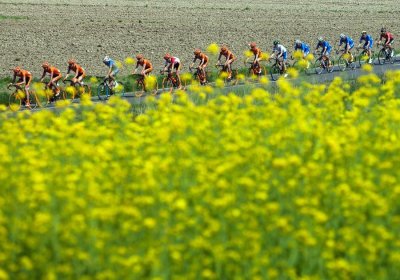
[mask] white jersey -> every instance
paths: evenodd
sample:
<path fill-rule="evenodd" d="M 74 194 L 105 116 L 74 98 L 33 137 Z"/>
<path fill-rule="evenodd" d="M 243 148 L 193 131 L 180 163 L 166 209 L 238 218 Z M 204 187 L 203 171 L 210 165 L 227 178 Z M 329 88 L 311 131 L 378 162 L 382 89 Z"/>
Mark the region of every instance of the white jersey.
<path fill-rule="evenodd" d="M 279 44 L 276 46 L 275 46 L 273 50 L 275 51 L 273 52 L 280 53 L 286 53 L 287 51 L 287 50 L 283 45 Z"/>

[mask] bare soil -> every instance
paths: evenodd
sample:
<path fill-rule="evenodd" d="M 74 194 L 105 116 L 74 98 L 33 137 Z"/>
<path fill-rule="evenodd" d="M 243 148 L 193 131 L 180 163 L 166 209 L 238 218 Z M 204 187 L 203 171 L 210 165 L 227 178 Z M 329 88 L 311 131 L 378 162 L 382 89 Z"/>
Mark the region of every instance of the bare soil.
<path fill-rule="evenodd" d="M 58 67 L 65 72 L 67 59 L 74 58 L 87 69 L 88 74 L 100 76 L 106 74 L 106 69 L 101 60 L 106 55 L 121 61 L 140 52 L 153 61 L 156 70 L 161 67 L 163 54 L 168 52 L 181 58 L 185 67 L 191 62 L 193 49 L 197 47 L 204 49 L 211 43 L 226 44 L 242 59 L 248 42 L 255 41 L 265 50 L 270 50 L 272 41 L 278 39 L 291 50 L 294 40 L 299 38 L 314 46 L 318 36 L 324 36 L 336 44 L 340 33 L 350 34 L 357 42 L 361 30 L 366 30 L 378 38 L 380 27 L 385 26 L 397 36 L 400 32 L 400 8 L 396 0 L 309 0 L 288 0 L 284 1 L 258 0 L 249 1 L 245 0 L 151 0 L 147 1 L 129 0 L 0 0 L 0 76 L 10 76 L 10 68 L 19 65 L 31 70 L 38 77 L 41 73 L 41 63 L 46 60 Z M 121 75 L 130 74 L 130 69 L 124 68 Z"/>

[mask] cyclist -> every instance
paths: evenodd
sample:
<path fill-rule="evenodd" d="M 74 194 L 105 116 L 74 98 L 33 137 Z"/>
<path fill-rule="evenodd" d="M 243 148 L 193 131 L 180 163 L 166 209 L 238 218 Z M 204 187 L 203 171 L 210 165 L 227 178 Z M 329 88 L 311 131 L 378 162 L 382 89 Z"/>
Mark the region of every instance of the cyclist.
<path fill-rule="evenodd" d="M 164 70 L 162 71 L 166 71 L 168 70 L 172 72 L 175 68 L 175 71 L 178 83 L 178 87 L 180 87 L 181 83 L 179 73 L 181 66 L 180 59 L 176 57 L 171 56 L 168 52 L 164 57 L 165 63 Z"/>
<path fill-rule="evenodd" d="M 25 106 L 28 107 L 30 106 L 29 97 L 29 87 L 32 80 L 32 75 L 29 71 L 21 69 L 21 68 L 17 66 L 13 70 L 13 80 L 11 84 L 10 85 L 14 84 L 17 86 L 22 86 L 20 85 L 24 84 L 24 89 L 26 97 L 26 99 Z M 15 83 L 18 76 L 19 78 L 19 79 L 17 83 Z"/>
<path fill-rule="evenodd" d="M 217 65 L 221 64 L 220 60 L 223 55 L 225 58 L 224 66 L 227 67 L 228 72 L 228 76 L 227 79 L 230 80 L 232 75 L 232 66 L 231 68 L 232 63 L 236 60 L 236 58 L 233 54 L 226 46 L 222 46 L 220 50 L 220 53 L 218 59 Z"/>
<path fill-rule="evenodd" d="M 270 58 L 274 58 L 275 56 L 278 61 L 282 70 L 282 73 L 285 73 L 285 77 L 287 76 L 286 69 L 287 51 L 287 49 L 277 40 L 276 39 L 273 43 L 273 52 Z"/>
<path fill-rule="evenodd" d="M 116 64 L 114 60 L 112 60 L 109 56 L 105 56 L 103 60 L 103 63 L 108 67 L 108 71 L 107 75 L 105 79 L 108 79 L 109 81 L 109 86 L 111 89 L 117 85 L 115 78 L 119 71 L 119 69 Z"/>
<path fill-rule="evenodd" d="M 372 63 L 372 55 L 373 39 L 371 35 L 367 34 L 367 31 L 362 31 L 362 34 L 360 38 L 358 48 L 360 48 L 363 41 L 364 41 L 363 49 L 365 50 L 369 58 L 368 63 Z"/>
<path fill-rule="evenodd" d="M 320 58 L 319 56 L 318 61 L 325 60 L 323 61 L 328 60 L 328 67 L 332 66 L 331 65 L 331 62 L 329 58 L 330 53 L 332 49 L 332 48 L 328 41 L 323 38 L 324 37 L 319 37 L 318 39 L 318 43 L 315 49 L 315 53 L 319 48 L 322 48 Z"/>
<path fill-rule="evenodd" d="M 257 47 L 256 43 L 253 42 L 249 44 L 250 50 L 253 54 L 254 55 L 253 66 L 256 70 L 258 67 L 259 71 L 258 74 L 261 74 L 262 68 L 261 70 L 260 62 L 262 58 L 262 51 Z"/>
<path fill-rule="evenodd" d="M 345 44 L 344 50 L 344 54 L 349 54 L 350 56 L 351 57 L 347 60 L 349 63 L 353 62 L 353 55 L 351 54 L 351 50 L 354 46 L 354 42 L 352 38 L 350 36 L 346 36 L 346 35 L 342 33 L 340 36 L 339 47 Z"/>
<path fill-rule="evenodd" d="M 192 68 L 194 64 L 197 60 L 200 60 L 198 67 L 202 72 L 203 77 L 206 77 L 205 69 L 208 64 L 209 59 L 208 56 L 203 53 L 202 53 L 200 49 L 195 49 L 194 52 L 194 58 L 192 64 L 191 62 L 190 68 Z M 206 81 L 201 81 L 204 82 Z"/>
<path fill-rule="evenodd" d="M 297 50 L 301 51 L 303 55 L 303 59 L 305 59 L 310 52 L 310 47 L 305 43 L 298 39 L 295 41 L 295 45 L 294 48 L 296 52 Z"/>
<path fill-rule="evenodd" d="M 385 39 L 385 43 L 383 45 L 389 49 L 392 57 L 394 56 L 394 52 L 392 47 L 393 41 L 394 43 L 394 38 L 392 34 L 385 29 L 387 28 L 382 28 L 381 31 L 380 38 L 378 42 L 378 45 L 381 44 L 382 39 Z"/>
<path fill-rule="evenodd" d="M 143 58 L 145 57 L 141 54 L 137 54 L 139 55 L 136 55 L 137 62 L 136 67 L 133 73 L 134 74 L 136 74 L 137 70 L 139 67 L 140 66 L 142 67 L 141 74 L 141 75 L 146 76 L 153 70 L 152 62 L 151 64 L 150 60 Z"/>
<path fill-rule="evenodd" d="M 48 88 L 52 89 L 55 97 L 58 97 L 60 93 L 60 89 L 58 83 L 58 82 L 62 77 L 60 70 L 53 66 L 50 66 L 48 62 L 44 62 L 42 65 L 43 71 L 42 77 L 40 78 L 40 82 L 44 82 L 43 81 L 47 73 L 49 73 L 50 77 L 50 80 L 48 84 L 47 83 Z"/>
<path fill-rule="evenodd" d="M 75 72 L 75 76 L 72 79 L 73 84 L 78 83 L 82 86 L 83 84 L 83 79 L 86 75 L 85 70 L 78 64 L 77 64 L 75 60 L 71 59 L 69 60 L 68 61 L 68 66 L 67 73 L 64 79 L 62 80 L 65 81 L 68 77 L 68 76 L 71 71 Z"/>

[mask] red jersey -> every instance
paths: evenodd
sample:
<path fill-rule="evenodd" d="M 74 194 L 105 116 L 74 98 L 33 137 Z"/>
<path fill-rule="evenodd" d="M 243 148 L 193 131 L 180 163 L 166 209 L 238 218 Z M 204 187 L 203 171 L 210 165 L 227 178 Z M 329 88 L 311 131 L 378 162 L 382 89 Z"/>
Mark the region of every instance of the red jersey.
<path fill-rule="evenodd" d="M 394 39 L 393 35 L 389 32 L 385 32 L 387 33 L 381 34 L 380 39 L 381 40 L 384 38 L 386 41 L 390 41 Z"/>

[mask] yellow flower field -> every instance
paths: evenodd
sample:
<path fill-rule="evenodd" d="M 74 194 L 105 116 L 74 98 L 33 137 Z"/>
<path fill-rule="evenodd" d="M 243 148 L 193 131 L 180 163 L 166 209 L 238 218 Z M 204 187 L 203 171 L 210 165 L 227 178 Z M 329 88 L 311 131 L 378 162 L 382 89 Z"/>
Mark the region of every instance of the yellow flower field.
<path fill-rule="evenodd" d="M 305 85 L 294 87 L 286 81 L 278 81 L 280 91 L 272 95 L 259 87 L 242 98 L 232 94 L 196 104 L 182 91 L 175 103 L 169 94 L 164 95 L 142 115 L 133 115 L 129 104 L 119 99 L 111 99 L 108 105 L 92 104 L 86 100 L 85 105 L 78 108 L 65 108 L 60 112 L 1 112 L 0 121 L 0 279 L 303 279 L 400 279 L 400 72 L 388 73 L 385 84 L 372 73 L 359 79 L 359 87 L 355 90 L 339 79 L 328 85 Z M 198 96 L 206 96 L 213 92 L 208 88 L 199 88 Z"/>

